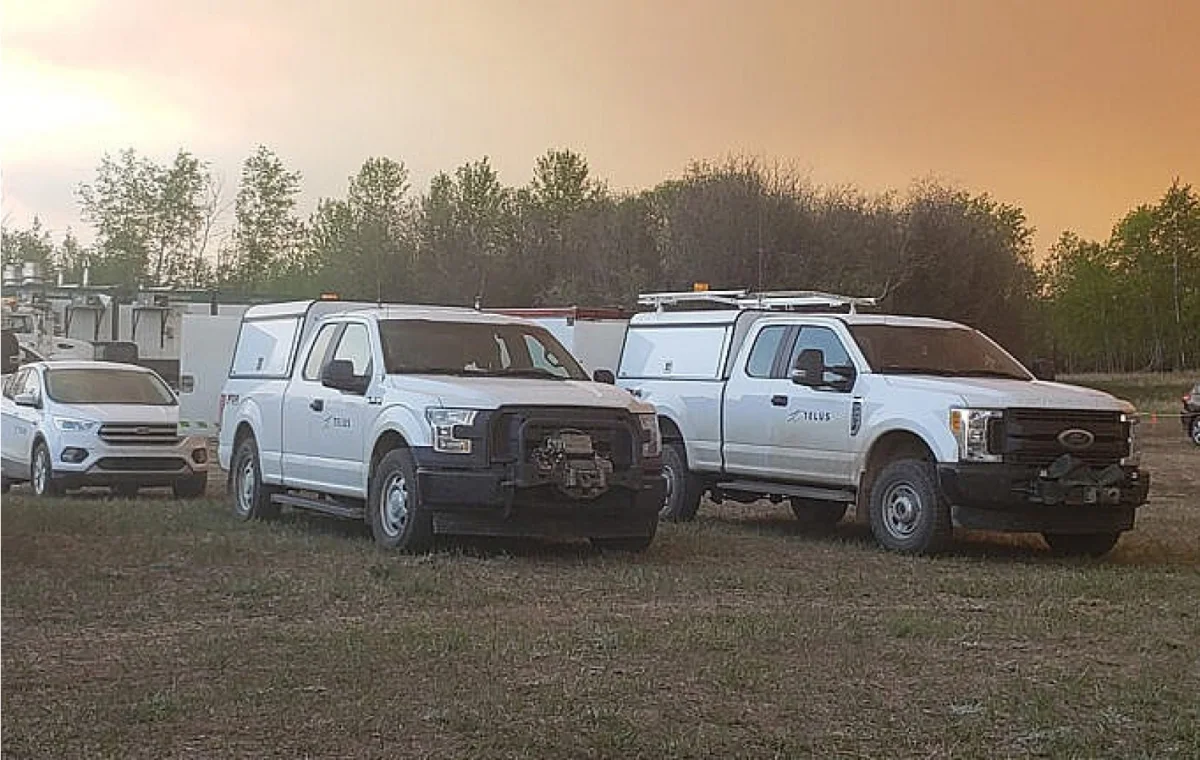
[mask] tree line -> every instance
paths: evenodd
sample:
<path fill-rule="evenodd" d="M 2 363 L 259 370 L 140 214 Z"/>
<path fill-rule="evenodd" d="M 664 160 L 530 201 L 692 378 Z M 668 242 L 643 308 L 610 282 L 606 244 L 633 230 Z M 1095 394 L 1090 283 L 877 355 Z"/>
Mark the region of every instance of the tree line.
<path fill-rule="evenodd" d="M 423 193 L 414 189 L 404 163 L 385 157 L 369 157 L 349 179 L 344 196 L 320 199 L 307 218 L 298 211 L 303 177 L 261 145 L 245 161 L 231 199 L 206 163 L 183 149 L 164 164 L 130 150 L 103 157 L 92 180 L 77 188 L 81 219 L 94 230 L 94 243 L 83 247 L 70 231 L 57 243 L 36 218 L 28 229 L 3 228 L 3 261 L 37 261 L 76 282 L 86 265 L 93 283 L 214 289 L 231 296 L 311 297 L 332 291 L 344 298 L 486 306 L 635 305 L 637 292 L 689 288 L 695 283 L 765 289 L 817 289 L 880 297 L 889 312 L 955 319 L 983 330 L 1023 358 L 1052 357 L 1065 371 L 1169 369 L 1200 366 L 1200 193 L 1176 180 L 1157 203 L 1138 207 L 1117 223 L 1108 241 L 1090 241 L 1065 232 L 1042 262 L 1034 260 L 1033 229 L 1021 207 L 933 181 L 918 182 L 905 192 L 866 193 L 851 187 L 818 187 L 787 166 L 749 158 L 692 163 L 682 175 L 642 191 L 613 193 L 577 152 L 553 149 L 537 159 L 527 185 L 506 186 L 486 157 L 436 175 Z"/>

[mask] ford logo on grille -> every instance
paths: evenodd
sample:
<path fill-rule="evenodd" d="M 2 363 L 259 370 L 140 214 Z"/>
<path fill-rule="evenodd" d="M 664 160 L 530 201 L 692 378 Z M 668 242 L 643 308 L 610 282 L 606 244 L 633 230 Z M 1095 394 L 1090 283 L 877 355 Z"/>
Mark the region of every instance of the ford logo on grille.
<path fill-rule="evenodd" d="M 135 429 L 135 434 L 142 436 L 149 435 L 151 431 L 149 427 L 142 426 Z"/>
<path fill-rule="evenodd" d="M 1075 428 L 1064 430 L 1058 434 L 1057 439 L 1062 446 L 1067 449 L 1073 451 L 1080 451 L 1091 447 L 1094 442 L 1095 438 L 1094 434 L 1087 430 Z"/>

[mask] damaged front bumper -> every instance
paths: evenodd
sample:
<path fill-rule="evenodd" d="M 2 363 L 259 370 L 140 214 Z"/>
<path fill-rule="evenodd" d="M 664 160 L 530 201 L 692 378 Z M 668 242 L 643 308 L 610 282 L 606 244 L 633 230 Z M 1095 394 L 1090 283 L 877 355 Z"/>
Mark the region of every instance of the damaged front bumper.
<path fill-rule="evenodd" d="M 1021 532 L 1091 533 L 1129 530 L 1133 527 L 1136 509 L 1147 502 L 1150 476 L 1142 469 L 1113 464 L 1105 467 L 1090 466 L 1066 453 L 1045 468 L 999 464 L 943 464 L 938 467 L 939 485 L 951 506 L 955 525 L 967 528 Z"/>

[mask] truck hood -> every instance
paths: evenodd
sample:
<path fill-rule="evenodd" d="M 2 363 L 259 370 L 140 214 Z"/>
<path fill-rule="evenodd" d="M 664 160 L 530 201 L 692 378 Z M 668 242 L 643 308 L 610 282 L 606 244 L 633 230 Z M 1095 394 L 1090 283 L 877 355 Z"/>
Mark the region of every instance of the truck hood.
<path fill-rule="evenodd" d="M 1036 380 L 1024 381 L 999 378 L 967 378 L 889 375 L 885 377 L 888 385 L 898 390 L 907 390 L 925 394 L 943 394 L 968 407 L 993 408 L 1045 408 L 1134 412 L 1133 405 L 1102 391 L 1060 383 Z"/>
<path fill-rule="evenodd" d="M 71 405 L 57 405 L 52 412 L 58 416 L 97 421 L 104 423 L 116 423 L 177 424 L 179 419 L 179 406 L 135 404 L 73 404 Z"/>
<path fill-rule="evenodd" d="M 615 386 L 587 381 L 517 378 L 398 375 L 388 376 L 388 386 L 409 393 L 428 394 L 433 405 L 479 409 L 492 409 L 506 405 L 543 406 L 576 406 L 626 409 L 632 412 L 652 412 L 653 408 L 636 401 L 628 392 Z"/>

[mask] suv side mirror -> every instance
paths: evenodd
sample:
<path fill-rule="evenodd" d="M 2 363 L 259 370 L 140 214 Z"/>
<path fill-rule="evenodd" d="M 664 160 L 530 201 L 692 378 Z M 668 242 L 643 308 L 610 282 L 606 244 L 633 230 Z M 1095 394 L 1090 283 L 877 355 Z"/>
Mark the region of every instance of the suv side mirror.
<path fill-rule="evenodd" d="M 16 394 L 13 398 L 14 403 L 19 406 L 37 408 L 41 407 L 40 399 L 35 394 L 26 392 Z"/>
<path fill-rule="evenodd" d="M 604 369 L 596 369 L 593 374 L 593 381 L 597 383 L 615 385 L 615 375 L 612 370 Z"/>
<path fill-rule="evenodd" d="M 791 376 L 792 382 L 810 387 L 819 387 L 824 384 L 823 379 L 825 369 L 823 352 L 819 349 L 803 349 L 797 357 Z"/>
<path fill-rule="evenodd" d="M 358 376 L 354 374 L 352 361 L 345 359 L 337 359 L 329 362 L 322 371 L 321 382 L 323 386 L 343 391 L 359 394 L 366 393 L 369 381 L 368 375 Z"/>

